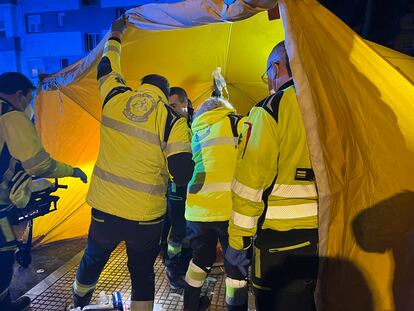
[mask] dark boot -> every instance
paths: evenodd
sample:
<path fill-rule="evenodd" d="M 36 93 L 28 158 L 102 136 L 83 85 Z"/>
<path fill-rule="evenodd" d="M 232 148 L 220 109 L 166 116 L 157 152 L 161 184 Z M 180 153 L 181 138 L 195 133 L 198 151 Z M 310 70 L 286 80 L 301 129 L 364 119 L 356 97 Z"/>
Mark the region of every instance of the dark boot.
<path fill-rule="evenodd" d="M 9 292 L 6 296 L 0 303 L 0 310 L 3 311 L 26 311 L 29 309 L 31 302 L 30 298 L 26 296 L 23 296 L 19 298 L 15 301 L 11 301 Z"/>
<path fill-rule="evenodd" d="M 201 287 L 193 287 L 186 283 L 184 293 L 184 311 L 198 311 L 199 309 L 200 296 L 201 292 Z"/>
<path fill-rule="evenodd" d="M 198 310 L 196 311 L 205 311 L 209 308 L 211 303 L 210 299 L 206 296 L 202 296 L 201 298 L 200 296 Z"/>
<path fill-rule="evenodd" d="M 16 300 L 11 302 L 10 306 L 10 310 L 13 311 L 27 311 L 29 308 L 31 303 L 31 299 L 30 298 L 26 296 L 22 296 Z"/>
<path fill-rule="evenodd" d="M 84 296 L 83 297 L 76 294 L 72 287 L 73 301 L 73 306 L 74 308 L 78 307 L 82 308 L 90 304 L 91 298 L 92 300 L 93 291 L 92 291 L 88 293 Z"/>
<path fill-rule="evenodd" d="M 248 309 L 248 307 L 247 302 L 246 304 L 237 306 L 232 305 L 228 305 L 227 303 L 227 311 L 247 311 Z"/>

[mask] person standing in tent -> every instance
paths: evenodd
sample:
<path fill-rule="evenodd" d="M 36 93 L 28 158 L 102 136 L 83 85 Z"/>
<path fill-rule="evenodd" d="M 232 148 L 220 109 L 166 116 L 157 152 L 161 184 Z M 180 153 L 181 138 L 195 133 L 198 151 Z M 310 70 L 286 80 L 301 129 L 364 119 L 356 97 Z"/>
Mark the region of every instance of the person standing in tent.
<path fill-rule="evenodd" d="M 238 132 L 241 128 L 241 118 L 227 101 L 218 97 L 211 97 L 199 106 L 195 112 L 192 127 L 193 136 L 191 145 L 195 164 L 194 174 L 188 186 L 187 199 L 185 213 L 188 235 L 193 253 L 185 278 L 187 284 L 184 293 L 184 311 L 191 311 L 206 310 L 210 303 L 208 297 L 204 296 L 200 298 L 201 288 L 216 259 L 216 250 L 218 240 L 225 252 L 228 242 L 227 229 L 231 211 L 231 183 L 236 165 Z M 239 285 L 240 281 L 226 279 L 226 294 L 232 294 Z M 225 300 L 229 303 L 229 310 L 235 310 L 234 301 L 231 297 Z M 243 309 L 236 310 L 247 310 L 247 303 Z"/>
<path fill-rule="evenodd" d="M 233 211 L 229 226 L 229 247 L 224 257 L 247 277 L 248 251 L 252 246 L 252 238 L 256 235 L 254 242 L 254 260 L 252 270 L 252 280 L 256 297 L 256 307 L 258 311 L 281 310 L 315 310 L 314 293 L 318 264 L 317 252 L 318 236 L 318 197 L 307 142 L 306 133 L 297 100 L 292 75 L 284 41 L 275 46 L 269 56 L 267 71 L 269 89 L 273 94 L 257 104 L 251 111 L 242 133 L 235 176 L 232 185 Z"/>
<path fill-rule="evenodd" d="M 35 128 L 31 121 L 33 109 L 30 103 L 33 99 L 33 92 L 35 88 L 30 80 L 22 74 L 15 72 L 8 72 L 0 75 L 0 197 L 0 310 L 4 311 L 19 310 L 28 310 L 31 301 L 29 297 L 24 296 L 12 302 L 10 298 L 9 289 L 13 274 L 14 257 L 18 244 L 8 217 L 15 204 L 10 192 L 17 187 L 19 183 L 23 184 L 30 176 L 56 178 L 69 176 L 79 178 L 86 183 L 88 178 L 81 169 L 72 167 L 66 164 L 58 162 L 51 158 L 42 145 Z M 26 197 L 25 202 L 30 199 Z M 30 196 L 30 191 L 26 195 Z"/>
<path fill-rule="evenodd" d="M 161 76 L 153 74 L 145 76 L 137 90 L 133 91 L 126 84 L 121 72 L 121 37 L 126 28 L 126 19 L 122 17 L 113 22 L 111 29 L 112 33 L 105 45 L 103 56 L 98 66 L 97 75 L 102 105 L 102 111 L 99 155 L 93 172 L 90 189 L 87 195 L 87 202 L 92 208 L 92 217 L 86 249 L 78 269 L 73 286 L 73 301 L 75 307 L 82 307 L 89 304 L 99 277 L 111 253 L 121 241 L 125 241 L 132 286 L 131 297 L 131 310 L 152 310 L 154 301 L 154 263 L 159 252 L 159 245 L 166 207 L 167 184 L 170 174 L 177 185 L 186 185 L 191 178 L 194 166 L 191 154 L 189 130 L 185 119 L 168 106 L 169 86 L 167 79 Z"/>
<path fill-rule="evenodd" d="M 187 185 L 178 185 L 171 180 L 168 185 L 167 200 L 167 213 L 164 225 L 162 238 L 163 260 L 166 267 L 166 273 L 169 284 L 172 289 L 184 288 L 185 284 L 184 277 L 188 267 L 189 262 L 191 258 L 191 250 L 186 239 L 186 233 L 185 206 L 187 189 Z M 193 112 L 192 107 L 189 106 L 189 100 L 186 92 L 183 88 L 177 87 L 170 87 L 169 105 L 183 117 L 187 119 L 188 126 L 191 127 L 191 123 Z"/>

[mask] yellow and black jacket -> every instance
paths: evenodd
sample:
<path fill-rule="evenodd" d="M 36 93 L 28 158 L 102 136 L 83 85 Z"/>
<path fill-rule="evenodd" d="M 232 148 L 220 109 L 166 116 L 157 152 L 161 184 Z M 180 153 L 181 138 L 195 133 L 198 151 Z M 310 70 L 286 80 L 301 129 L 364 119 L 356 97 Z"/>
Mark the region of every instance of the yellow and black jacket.
<path fill-rule="evenodd" d="M 73 176 L 73 167 L 53 160 L 43 147 L 33 124 L 23 112 L 15 110 L 6 100 L 0 98 L 0 180 L 0 205 L 10 205 L 9 194 L 9 183 L 18 170 L 24 170 L 28 175 L 32 175 L 38 177 L 58 177 Z"/>
<path fill-rule="evenodd" d="M 141 221 L 148 221 L 156 219 L 163 215 L 166 209 L 166 202 L 167 182 L 171 173 L 174 181 L 181 185 L 187 183 L 192 174 L 193 164 L 191 160 L 190 135 L 186 120 L 182 118 L 168 106 L 166 96 L 158 87 L 148 84 L 143 84 L 135 92 L 126 85 L 121 73 L 120 59 L 121 51 L 121 46 L 119 38 L 110 38 L 106 43 L 103 56 L 98 66 L 98 80 L 103 111 L 101 120 L 100 149 L 92 177 L 89 191 L 87 197 L 87 202 L 94 208 L 110 214 L 130 220 Z"/>
<path fill-rule="evenodd" d="M 231 185 L 234 175 L 237 157 L 237 147 L 238 133 L 240 132 L 243 121 L 240 121 L 241 116 L 235 115 L 235 110 L 223 107 L 220 107 L 204 113 L 195 119 L 192 124 L 192 130 L 193 134 L 191 147 L 195 164 L 194 174 L 188 186 L 188 190 L 185 214 L 186 220 L 193 221 L 211 222 L 218 221 L 228 221 L 230 217 L 232 204 L 231 195 Z M 240 125 L 239 131 L 236 128 Z"/>
<path fill-rule="evenodd" d="M 259 221 L 263 229 L 270 229 L 280 231 L 287 231 L 293 229 L 305 229 L 318 228 L 317 217 L 318 212 L 317 199 L 317 193 L 308 148 L 305 130 L 294 87 L 292 80 L 282 86 L 277 93 L 268 97 L 253 108 L 243 129 L 239 147 L 236 171 L 232 186 L 233 211 L 229 227 L 230 245 L 236 249 L 242 249 L 249 246 L 249 238 L 255 235 Z"/>

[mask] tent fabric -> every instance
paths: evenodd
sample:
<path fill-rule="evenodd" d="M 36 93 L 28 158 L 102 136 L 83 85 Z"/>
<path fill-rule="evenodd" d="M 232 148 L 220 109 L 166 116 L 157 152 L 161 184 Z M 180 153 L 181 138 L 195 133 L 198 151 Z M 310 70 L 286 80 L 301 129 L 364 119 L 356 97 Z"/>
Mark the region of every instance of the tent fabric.
<path fill-rule="evenodd" d="M 163 31 L 154 31 L 139 29 L 130 24 L 122 40 L 122 70 L 128 85 L 134 88 L 138 86 L 139 78 L 151 73 L 158 73 L 168 77 L 170 85 L 183 86 L 196 106 L 212 94 L 212 72 L 217 66 L 221 67 L 228 84 L 230 100 L 237 108 L 239 113 L 246 114 L 254 104 L 267 95 L 267 85 L 262 82 L 260 78 L 266 67 L 267 56 L 276 42 L 283 40 L 284 34 L 281 20 L 269 21 L 266 11 L 246 20 L 230 23 L 216 23 L 192 28 Z M 90 174 L 96 159 L 99 143 L 99 125 L 101 110 L 96 74 L 96 67 L 100 57 L 99 53 L 92 52 L 97 59 L 90 62 L 90 67 L 84 70 L 78 70 L 82 65 L 63 70 L 45 79 L 42 86 L 46 88 L 37 95 L 36 112 L 37 127 L 46 149 L 57 159 L 83 168 Z M 87 186 L 69 178 L 61 181 L 69 185 L 69 190 L 60 190 L 62 197 L 59 203 L 59 210 L 36 220 L 34 233 L 43 244 L 66 238 L 72 238 L 86 234 L 90 218 L 88 214 L 89 206 L 84 202 Z M 85 58 L 78 63 L 85 64 Z M 69 77 L 74 80 L 69 84 Z"/>
<path fill-rule="evenodd" d="M 239 9 L 233 11 L 218 0 L 205 5 L 196 6 L 197 0 L 170 4 L 153 4 L 128 11 L 129 28 L 123 37 L 122 68 L 128 84 L 136 88 L 140 77 L 150 73 L 164 74 L 170 80 L 170 84 L 184 87 L 196 105 L 209 96 L 212 85 L 211 72 L 220 65 L 230 88 L 230 100 L 240 113 L 245 114 L 254 103 L 266 96 L 268 88 L 259 80 L 266 67 L 266 58 L 272 47 L 284 38 L 284 28 L 299 101 L 305 124 L 320 197 L 320 254 L 324 259 L 321 267 L 318 294 L 320 310 L 395 310 L 410 296 L 403 289 L 411 284 L 409 261 L 409 248 L 405 247 L 414 224 L 412 209 L 414 185 L 413 172 L 414 132 L 413 122 L 414 88 L 414 59 L 391 50 L 362 40 L 337 18 L 313 0 L 280 0 L 279 5 L 284 21 L 268 21 L 266 13 L 253 14 L 273 6 L 269 1 L 241 2 Z M 36 102 L 37 127 L 47 150 L 57 159 L 84 168 L 90 176 L 96 158 L 99 142 L 100 107 L 96 78 L 96 66 L 100 58 L 103 42 L 92 53 L 75 64 L 45 79 Z M 86 186 L 75 180 L 65 179 L 63 183 L 69 184 L 69 190 L 61 190 L 60 210 L 35 220 L 35 234 L 43 243 L 85 235 L 89 224 L 89 207 L 85 203 Z M 190 14 L 189 9 L 198 11 Z"/>
<path fill-rule="evenodd" d="M 125 14 L 127 16 L 129 26 L 135 28 L 155 31 L 158 30 L 169 30 L 186 28 L 207 25 L 214 23 L 232 22 L 248 18 L 264 10 L 270 9 L 276 6 L 276 1 L 272 0 L 238 0 L 234 1 L 229 5 L 220 0 L 187 0 L 176 3 L 171 3 L 149 4 L 128 10 Z M 84 58 L 59 72 L 44 79 L 42 88 L 53 89 L 68 85 L 76 81 L 93 66 L 102 54 L 105 42 L 111 34 L 107 33 L 105 37 L 95 49 Z"/>
<path fill-rule="evenodd" d="M 411 231 L 414 227 L 413 205 L 414 173 L 414 92 L 413 79 L 414 59 L 364 41 L 330 12 L 313 0 L 294 1 L 281 0 L 279 4 L 287 36 L 287 47 L 298 92 L 298 98 L 307 131 L 309 145 L 320 195 L 320 255 L 326 258 L 320 272 L 319 294 L 320 310 L 412 310 L 412 277 L 406 272 L 411 270 L 413 241 Z"/>

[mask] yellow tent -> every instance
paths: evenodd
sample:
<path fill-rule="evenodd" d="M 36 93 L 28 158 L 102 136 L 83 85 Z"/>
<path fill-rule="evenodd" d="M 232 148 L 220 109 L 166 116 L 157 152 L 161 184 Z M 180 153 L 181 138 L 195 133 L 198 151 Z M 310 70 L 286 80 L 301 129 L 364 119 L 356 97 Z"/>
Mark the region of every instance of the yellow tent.
<path fill-rule="evenodd" d="M 136 88 L 140 77 L 149 73 L 158 73 L 167 76 L 171 84 L 185 87 L 196 105 L 210 94 L 212 80 L 211 73 L 216 66 L 221 66 L 230 87 L 230 100 L 241 113 L 246 113 L 254 103 L 266 96 L 266 87 L 259 79 L 265 68 L 266 58 L 273 45 L 284 38 L 284 28 L 300 105 L 305 123 L 320 196 L 320 255 L 325 259 L 321 267 L 318 298 L 320 310 L 388 310 L 401 309 L 411 293 L 403 290 L 409 275 L 404 272 L 410 253 L 405 246 L 414 223 L 411 207 L 414 200 L 411 195 L 414 190 L 413 168 L 414 130 L 413 124 L 414 92 L 414 62 L 412 58 L 363 40 L 355 34 L 338 19 L 313 0 L 280 0 L 279 4 L 284 21 L 268 21 L 266 12 L 254 15 L 275 5 L 274 1 L 237 1 L 229 6 L 218 0 L 212 1 L 189 0 L 174 4 L 151 4 L 128 11 L 129 28 L 123 41 L 122 69 L 128 84 Z M 47 149 L 56 159 L 80 166 L 91 173 L 99 144 L 100 107 L 96 79 L 96 67 L 102 48 L 102 42 L 90 55 L 72 66 L 45 79 L 36 102 L 38 130 Z M 61 191 L 60 210 L 35 221 L 35 234 L 43 243 L 84 235 L 90 222 L 89 210 L 84 201 L 87 187 L 78 182 L 67 179 L 70 189 Z"/>

